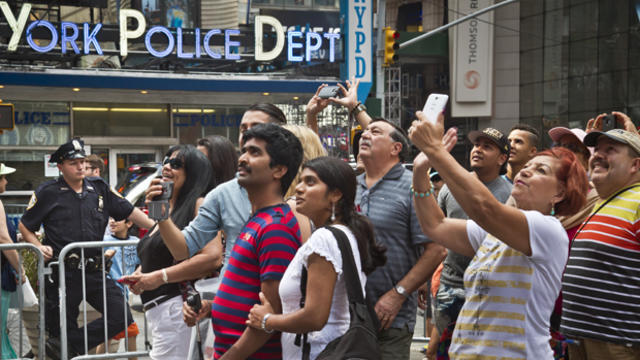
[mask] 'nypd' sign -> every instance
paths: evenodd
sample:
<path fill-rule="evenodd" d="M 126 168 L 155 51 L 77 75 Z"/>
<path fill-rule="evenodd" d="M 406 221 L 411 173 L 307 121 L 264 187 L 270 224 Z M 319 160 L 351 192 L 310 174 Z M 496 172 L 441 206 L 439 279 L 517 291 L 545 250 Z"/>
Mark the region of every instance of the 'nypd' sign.
<path fill-rule="evenodd" d="M 346 34 L 346 70 L 342 75 L 343 79 L 349 79 L 354 78 L 361 81 L 358 90 L 358 98 L 361 102 L 365 100 L 372 84 L 373 68 L 373 33 L 372 29 L 373 15 L 373 5 L 372 0 L 341 0 L 341 12 L 347 27 L 343 33 Z"/>

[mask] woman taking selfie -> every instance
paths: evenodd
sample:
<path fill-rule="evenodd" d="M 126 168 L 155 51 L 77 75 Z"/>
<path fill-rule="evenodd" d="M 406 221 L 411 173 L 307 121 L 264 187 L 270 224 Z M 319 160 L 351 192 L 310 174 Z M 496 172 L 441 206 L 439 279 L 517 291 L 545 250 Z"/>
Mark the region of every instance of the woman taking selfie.
<path fill-rule="evenodd" d="M 328 343 L 345 333 L 350 323 L 348 300 L 343 271 L 342 256 L 336 239 L 329 229 L 319 228 L 298 251 L 288 267 L 280 283 L 279 294 L 282 301 L 282 314 L 273 314 L 273 309 L 264 296 L 260 294 L 262 305 L 254 305 L 246 324 L 257 329 L 268 331 L 276 330 L 283 332 L 281 339 L 282 343 L 283 359 L 302 359 L 302 348 L 293 344 L 297 333 L 308 333 L 308 340 L 310 344 L 310 359 L 315 359 Z M 363 293 L 367 275 L 386 262 L 385 249 L 375 243 L 372 226 L 366 217 L 356 213 L 353 206 L 356 190 L 356 176 L 348 164 L 338 159 L 329 157 L 320 157 L 307 162 L 303 166 L 300 181 L 296 188 L 296 207 L 299 212 L 307 216 L 318 226 L 329 225 L 344 232 L 349 242 L 357 268 Z M 300 309 L 301 291 L 300 287 L 302 266 L 307 269 L 307 281 L 305 305 Z"/>
<path fill-rule="evenodd" d="M 414 160 L 413 191 L 417 215 L 422 229 L 428 237 L 456 252 L 473 258 L 464 274 L 465 302 L 458 318 L 449 351 L 450 359 L 464 359 L 476 356 L 503 358 L 554 359 L 549 343 L 549 319 L 561 286 L 561 277 L 568 255 L 568 237 L 561 224 L 553 215 L 571 215 L 583 206 L 587 189 L 587 182 L 584 170 L 572 152 L 561 147 L 537 153 L 515 177 L 512 195 L 516 203 L 516 208 L 501 204 L 477 178 L 472 176 L 451 156 L 442 143 L 444 117 L 441 113 L 436 124 L 430 123 L 422 113 L 418 112 L 419 121 L 415 121 L 409 131 L 411 140 L 423 152 Z M 446 219 L 432 195 L 432 186 L 427 175 L 430 164 L 436 167 L 453 195 L 471 220 Z"/>

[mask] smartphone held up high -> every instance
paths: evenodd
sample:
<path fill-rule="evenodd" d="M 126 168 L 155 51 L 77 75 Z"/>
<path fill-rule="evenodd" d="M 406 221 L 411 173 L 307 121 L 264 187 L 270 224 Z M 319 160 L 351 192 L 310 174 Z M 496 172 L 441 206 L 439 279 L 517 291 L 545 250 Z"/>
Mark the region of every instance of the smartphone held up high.
<path fill-rule="evenodd" d="M 426 116 L 428 121 L 435 124 L 437 121 L 438 115 L 444 111 L 449 97 L 448 95 L 442 94 L 433 93 L 429 95 L 422 111 Z"/>

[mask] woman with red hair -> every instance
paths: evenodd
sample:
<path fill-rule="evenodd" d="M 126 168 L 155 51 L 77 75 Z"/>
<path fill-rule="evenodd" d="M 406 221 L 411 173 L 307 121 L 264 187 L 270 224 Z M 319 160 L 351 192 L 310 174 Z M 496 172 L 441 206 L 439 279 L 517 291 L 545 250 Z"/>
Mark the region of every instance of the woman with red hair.
<path fill-rule="evenodd" d="M 442 143 L 444 118 L 441 114 L 436 124 L 427 121 L 423 113 L 417 112 L 420 121 L 414 121 L 409 133 L 411 140 L 423 152 L 414 160 L 413 191 L 416 211 L 422 229 L 428 237 L 454 251 L 473 258 L 464 275 L 465 303 L 459 315 L 449 351 L 450 359 L 466 359 L 479 357 L 494 358 L 553 359 L 553 353 L 549 345 L 549 319 L 561 286 L 561 277 L 568 255 L 568 237 L 560 222 L 553 215 L 571 215 L 583 206 L 587 189 L 587 179 L 584 169 L 571 151 L 561 148 L 540 152 L 525 165 L 515 178 L 512 193 L 516 207 L 501 204 L 476 177 L 470 175 L 446 150 Z M 427 174 L 430 164 L 436 167 L 453 195 L 471 220 L 463 220 L 446 218 L 434 199 Z"/>

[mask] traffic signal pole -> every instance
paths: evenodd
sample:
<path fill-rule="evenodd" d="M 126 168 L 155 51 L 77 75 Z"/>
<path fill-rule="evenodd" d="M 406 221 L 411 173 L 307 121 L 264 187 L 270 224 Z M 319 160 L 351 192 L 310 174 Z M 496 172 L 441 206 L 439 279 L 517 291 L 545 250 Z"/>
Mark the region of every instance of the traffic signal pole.
<path fill-rule="evenodd" d="M 414 38 L 399 44 L 400 49 L 407 47 L 431 36 L 437 33 L 441 32 L 470 19 L 477 17 L 485 13 L 506 5 L 519 1 L 520 0 L 508 0 L 492 5 L 473 13 L 464 16 L 444 25 L 430 31 Z"/>

